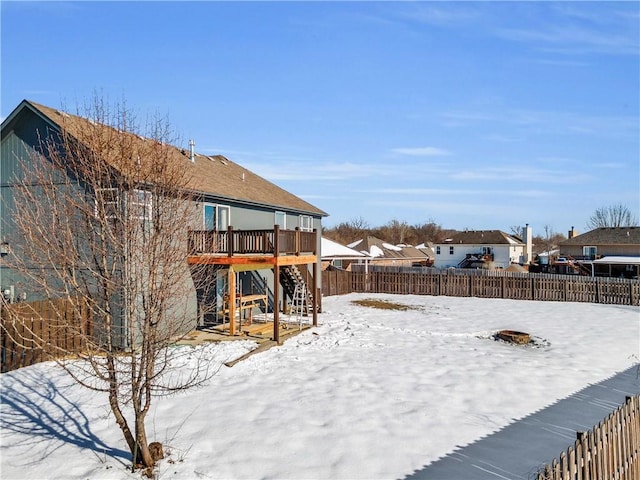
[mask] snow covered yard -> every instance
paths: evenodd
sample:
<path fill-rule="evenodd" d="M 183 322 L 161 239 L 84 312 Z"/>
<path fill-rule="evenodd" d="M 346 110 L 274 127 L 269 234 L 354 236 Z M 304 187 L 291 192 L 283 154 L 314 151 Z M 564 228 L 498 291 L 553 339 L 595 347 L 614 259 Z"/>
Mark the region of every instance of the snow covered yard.
<path fill-rule="evenodd" d="M 625 369 L 638 361 L 640 334 L 638 308 L 590 304 L 421 296 L 351 294 L 346 296 L 325 298 L 319 326 L 288 340 L 284 345 L 250 357 L 232 368 L 223 367 L 205 387 L 157 400 L 149 422 L 150 441 L 161 441 L 170 455 L 160 463 L 159 478 L 248 479 L 268 478 L 363 479 L 398 478 L 424 466 L 457 448 L 487 435 L 586 386 Z M 105 396 L 78 388 L 50 362 L 1 375 L 1 478 L 136 479 L 140 474 L 131 474 L 121 434 L 110 418 Z M 256 347 L 252 341 L 241 341 L 199 346 L 219 365 Z M 492 335 L 503 328 L 531 333 L 537 346 L 516 346 L 492 340 Z M 388 300 L 412 307 L 405 311 L 375 309 L 352 304 L 352 300 L 369 298 Z"/>

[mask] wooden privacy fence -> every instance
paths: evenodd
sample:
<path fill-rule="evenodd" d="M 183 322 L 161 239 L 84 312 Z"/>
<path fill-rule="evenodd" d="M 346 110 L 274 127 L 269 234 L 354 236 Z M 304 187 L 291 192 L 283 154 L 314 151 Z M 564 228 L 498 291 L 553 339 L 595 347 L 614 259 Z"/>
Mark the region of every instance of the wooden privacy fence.
<path fill-rule="evenodd" d="M 578 432 L 576 442 L 565 451 L 560 454 L 559 460 L 553 459 L 552 463 L 545 466 L 539 470 L 535 478 L 539 480 L 588 480 L 592 479 L 621 480 L 637 480 L 640 476 L 640 396 L 627 397 L 626 403 L 602 421 L 589 432 Z"/>
<path fill-rule="evenodd" d="M 355 292 L 429 295 L 532 300 L 583 302 L 640 306 L 640 280 L 635 280 L 605 277 L 587 277 L 571 275 L 556 275 L 532 273 L 490 272 L 479 270 L 433 270 L 427 271 L 410 272 L 376 271 L 366 273 L 337 270 L 327 270 L 322 273 L 322 292 L 324 296 L 339 295 Z"/>
<path fill-rule="evenodd" d="M 87 308 L 74 308 L 75 303 L 67 299 L 57 299 L 25 303 L 5 304 L 0 304 L 0 372 L 4 373 L 19 368 L 66 355 L 81 352 L 84 346 L 82 339 L 92 332 Z"/>

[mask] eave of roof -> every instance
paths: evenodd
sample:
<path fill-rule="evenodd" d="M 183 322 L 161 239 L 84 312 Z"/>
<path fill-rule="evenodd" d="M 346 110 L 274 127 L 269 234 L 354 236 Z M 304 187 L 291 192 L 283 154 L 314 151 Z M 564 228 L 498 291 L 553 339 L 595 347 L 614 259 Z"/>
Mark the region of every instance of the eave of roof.
<path fill-rule="evenodd" d="M 192 169 L 192 181 L 189 187 L 196 193 L 228 200 L 232 202 L 253 206 L 273 208 L 320 217 L 327 216 L 327 213 L 293 194 L 224 157 L 220 155 L 215 156 L 196 154 L 195 162 L 191 162 L 184 150 L 171 145 L 171 154 L 174 161 L 184 163 L 185 167 Z M 80 129 L 88 125 L 94 125 L 87 119 L 73 115 L 33 102 L 24 100 L 9 116 L 2 125 L 3 129 L 16 119 L 24 108 L 28 108 L 33 111 L 47 122 L 58 130 L 65 129 L 72 135 Z M 149 140 L 135 135 L 143 142 Z M 99 128 L 113 128 L 100 124 Z"/>

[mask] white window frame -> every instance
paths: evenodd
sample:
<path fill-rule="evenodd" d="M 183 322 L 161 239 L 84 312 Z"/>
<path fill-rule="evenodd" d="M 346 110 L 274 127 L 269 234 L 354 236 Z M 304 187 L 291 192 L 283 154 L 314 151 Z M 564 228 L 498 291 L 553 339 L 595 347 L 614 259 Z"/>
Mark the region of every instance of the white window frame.
<path fill-rule="evenodd" d="M 97 219 L 100 215 L 100 204 L 102 201 L 102 208 L 104 208 L 105 214 L 105 218 L 110 219 L 116 218 L 119 210 L 121 194 L 117 188 L 99 188 L 95 190 L 94 205 L 94 214 Z M 113 194 L 113 197 L 109 201 L 105 201 L 104 194 L 105 192 L 109 192 Z M 114 214 L 109 214 L 110 208 L 107 207 L 111 205 L 114 206 L 113 210 Z"/>
<path fill-rule="evenodd" d="M 152 192 L 146 190 L 134 189 L 131 197 L 130 195 L 129 208 L 129 212 L 139 212 L 135 218 L 142 220 L 151 220 L 152 216 L 153 198 Z"/>
<path fill-rule="evenodd" d="M 228 205 L 222 205 L 213 203 L 205 202 L 202 208 L 202 224 L 204 230 L 209 230 L 206 221 L 206 213 L 207 207 L 211 207 L 213 210 L 213 219 L 212 231 L 218 231 L 225 230 L 231 223 L 230 214 L 231 216 L 231 207 Z M 226 209 L 227 215 L 227 224 L 225 228 L 220 228 L 220 219 L 222 218 L 221 211 Z"/>
<path fill-rule="evenodd" d="M 450 255 L 454 255 L 454 246 L 449 246 L 449 253 Z"/>
<path fill-rule="evenodd" d="M 597 250 L 598 252 L 597 246 L 583 246 L 583 256 L 595 259 L 597 256 Z M 590 253 L 593 252 L 593 254 Z"/>
<path fill-rule="evenodd" d="M 274 225 L 278 225 L 280 229 L 286 230 L 286 216 L 287 218 L 286 212 L 280 211 L 275 211 L 274 214 Z M 280 223 L 280 219 L 282 220 Z"/>
<path fill-rule="evenodd" d="M 299 218 L 299 227 L 301 231 L 312 232 L 313 230 L 313 217 L 308 215 L 300 215 Z"/>
<path fill-rule="evenodd" d="M 225 205 L 217 204 L 216 207 L 216 211 L 215 226 L 218 231 L 226 230 L 231 224 L 231 208 L 229 205 Z M 226 218 L 226 226 L 220 226 L 220 222 L 222 217 L 221 212 L 222 210 L 226 210 L 227 213 Z"/>
<path fill-rule="evenodd" d="M 436 246 L 436 255 L 440 255 L 441 253 L 441 248 L 438 244 L 438 246 Z"/>

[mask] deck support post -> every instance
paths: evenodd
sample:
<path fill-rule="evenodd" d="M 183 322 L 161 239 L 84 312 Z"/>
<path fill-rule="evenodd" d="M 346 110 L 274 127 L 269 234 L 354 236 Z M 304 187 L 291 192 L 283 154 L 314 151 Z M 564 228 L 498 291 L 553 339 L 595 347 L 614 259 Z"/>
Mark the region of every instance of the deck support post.
<path fill-rule="evenodd" d="M 273 313 L 274 317 L 273 326 L 273 340 L 278 344 L 280 343 L 279 332 L 279 302 L 280 292 L 279 294 L 280 286 L 280 267 L 276 264 L 274 267 L 274 288 Z"/>
<path fill-rule="evenodd" d="M 228 277 L 228 292 L 229 300 L 228 304 L 229 324 L 229 335 L 234 337 L 235 333 L 236 295 L 236 276 L 234 271 L 233 266 L 229 266 Z"/>
<path fill-rule="evenodd" d="M 312 284 L 314 285 L 309 285 L 310 288 L 312 288 L 313 296 L 312 306 L 313 310 L 313 326 L 317 328 L 318 322 L 318 297 L 319 289 L 315 287 L 317 287 L 318 270 L 318 265 L 317 261 L 312 264 Z M 305 265 L 305 269 L 307 268 Z"/>

